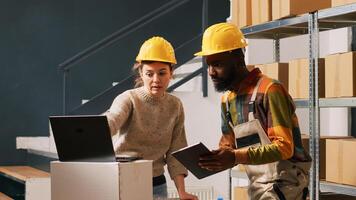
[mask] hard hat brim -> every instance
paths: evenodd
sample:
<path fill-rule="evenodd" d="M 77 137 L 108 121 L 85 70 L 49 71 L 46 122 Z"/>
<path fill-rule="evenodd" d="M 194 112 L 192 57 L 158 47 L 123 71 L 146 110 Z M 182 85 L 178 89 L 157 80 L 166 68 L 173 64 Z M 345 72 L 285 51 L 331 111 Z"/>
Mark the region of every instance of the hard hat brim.
<path fill-rule="evenodd" d="M 176 65 L 177 63 L 177 61 L 175 60 L 169 60 L 156 58 L 148 59 L 140 59 L 136 58 L 136 61 L 139 62 L 146 61 L 159 62 L 172 63 L 170 64 Z"/>
<path fill-rule="evenodd" d="M 237 48 L 226 49 L 218 51 L 204 51 L 206 52 L 202 51 L 198 52 L 193 55 L 197 56 L 207 56 L 220 53 L 231 51 L 236 49 L 243 48 L 247 46 L 247 43 L 245 46 Z"/>

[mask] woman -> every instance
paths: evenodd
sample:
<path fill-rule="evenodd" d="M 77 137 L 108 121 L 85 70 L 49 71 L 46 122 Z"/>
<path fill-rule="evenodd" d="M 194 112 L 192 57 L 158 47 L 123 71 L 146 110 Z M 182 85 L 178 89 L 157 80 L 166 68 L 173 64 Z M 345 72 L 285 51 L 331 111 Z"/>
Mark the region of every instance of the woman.
<path fill-rule="evenodd" d="M 170 177 L 174 180 L 180 199 L 197 199 L 197 197 L 185 192 L 184 177 L 188 175 L 186 169 L 170 154 L 174 151 L 187 146 L 184 124 L 184 113 L 182 105 L 179 99 L 167 93 L 166 90 L 172 76 L 173 70 L 173 66 L 176 62 L 173 48 L 169 42 L 160 37 L 153 37 L 146 41 L 141 47 L 133 69 L 137 72 L 138 76 L 136 80 L 136 88 L 125 92 L 116 97 L 107 115 L 112 135 L 117 135 L 117 140 L 113 142 L 114 146 L 116 152 L 131 151 L 136 152 L 145 159 L 149 160 L 153 160 L 153 192 L 155 198 L 163 197 L 167 198 L 167 187 L 164 175 L 164 165 L 167 164 Z"/>

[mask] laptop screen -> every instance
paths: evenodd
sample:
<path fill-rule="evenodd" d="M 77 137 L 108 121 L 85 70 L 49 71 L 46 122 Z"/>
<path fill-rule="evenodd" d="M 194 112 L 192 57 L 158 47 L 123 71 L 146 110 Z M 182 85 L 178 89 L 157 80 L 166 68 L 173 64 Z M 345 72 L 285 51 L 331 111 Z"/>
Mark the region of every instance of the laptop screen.
<path fill-rule="evenodd" d="M 51 116 L 49 117 L 58 155 L 60 161 L 93 162 L 115 162 L 115 155 L 114 151 L 109 127 L 106 116 L 98 115 L 91 116 Z"/>

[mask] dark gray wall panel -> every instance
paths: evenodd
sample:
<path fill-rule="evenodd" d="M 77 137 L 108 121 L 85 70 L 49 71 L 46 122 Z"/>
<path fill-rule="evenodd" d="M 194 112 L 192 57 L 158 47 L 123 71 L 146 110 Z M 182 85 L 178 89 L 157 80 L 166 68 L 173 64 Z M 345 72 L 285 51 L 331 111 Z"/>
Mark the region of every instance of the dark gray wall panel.
<path fill-rule="evenodd" d="M 44 1 L 34 0 L 21 1 L 17 0 L 2 0 L 0 4 L 0 56 L 0 95 L 0 165 L 17 163 L 22 165 L 25 156 L 23 152 L 15 149 L 15 137 L 20 136 L 48 136 L 48 116 L 62 114 L 62 72 L 58 70 L 58 65 L 70 57 L 162 5 L 170 0 L 138 1 L 112 0 L 103 1 L 95 0 L 48 0 Z M 199 33 L 201 28 L 201 6 L 202 0 L 191 0 L 190 2 L 161 18 L 145 26 L 122 40 L 80 63 L 70 71 L 68 79 L 68 90 L 69 109 L 77 107 L 82 99 L 91 98 L 110 87 L 112 82 L 124 79 L 128 74 L 139 47 L 144 40 L 154 35 L 161 35 L 167 38 L 175 46 L 179 45 Z M 210 8 L 209 23 L 225 21 L 229 14 L 229 0 L 209 0 Z M 184 55 L 180 60 L 188 59 L 189 55 Z"/>

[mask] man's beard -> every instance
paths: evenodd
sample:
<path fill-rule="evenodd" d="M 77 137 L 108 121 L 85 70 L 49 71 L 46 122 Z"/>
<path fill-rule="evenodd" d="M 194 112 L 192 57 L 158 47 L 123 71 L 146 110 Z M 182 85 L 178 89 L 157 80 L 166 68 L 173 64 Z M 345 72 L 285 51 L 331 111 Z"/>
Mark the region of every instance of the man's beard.
<path fill-rule="evenodd" d="M 215 76 L 211 76 L 211 78 L 213 81 L 214 87 L 217 92 L 223 92 L 229 90 L 233 88 L 233 85 L 232 85 L 235 79 L 234 66 L 230 66 L 227 71 L 227 75 L 226 77 L 222 77 L 220 78 Z"/>

